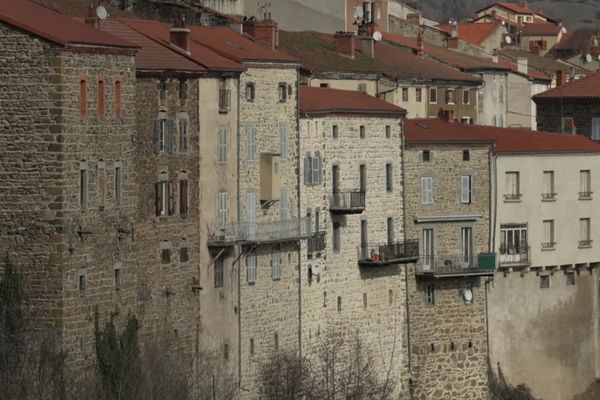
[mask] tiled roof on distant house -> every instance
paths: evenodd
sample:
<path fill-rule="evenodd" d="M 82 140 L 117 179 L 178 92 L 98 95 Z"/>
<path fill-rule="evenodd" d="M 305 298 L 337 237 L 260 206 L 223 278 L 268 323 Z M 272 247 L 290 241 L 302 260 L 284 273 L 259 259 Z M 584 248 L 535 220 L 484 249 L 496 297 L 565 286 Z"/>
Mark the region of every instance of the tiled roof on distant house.
<path fill-rule="evenodd" d="M 562 86 L 559 86 L 548 91 L 533 96 L 534 101 L 540 101 L 558 99 L 600 99 L 600 73 L 596 73 L 580 79 L 570 81 Z"/>
<path fill-rule="evenodd" d="M 484 23 L 461 23 L 457 25 L 459 38 L 474 44 L 480 45 L 497 29 L 501 29 L 502 25 L 497 22 L 488 22 Z M 442 24 L 437 27 L 450 34 L 452 30 L 451 24 Z"/>
<path fill-rule="evenodd" d="M 456 122 L 451 122 L 441 119 L 416 119 L 405 121 L 405 135 L 407 143 L 425 143 L 480 142 L 495 142 L 494 153 L 595 153 L 600 152 L 600 145 L 580 135 L 562 134 L 534 131 L 521 128 L 501 128 L 485 126 L 463 124 Z"/>
<path fill-rule="evenodd" d="M 384 115 L 396 117 L 403 117 L 407 111 L 400 107 L 394 105 L 362 92 L 313 87 L 302 85 L 300 88 L 300 109 L 301 113 L 309 115 L 338 114 L 351 114 Z"/>
<path fill-rule="evenodd" d="M 503 49 L 498 51 L 501 60 L 514 63 L 520 57 L 528 58 L 528 65 L 530 69 L 539 71 L 541 73 L 551 76 L 555 74 L 558 69 L 566 72 L 571 72 L 571 70 L 578 75 L 585 75 L 589 74 L 589 71 L 576 66 L 567 65 L 562 62 L 553 59 L 549 57 L 543 57 L 522 49 Z"/>
<path fill-rule="evenodd" d="M 518 14 L 528 14 L 530 15 L 534 13 L 533 10 L 516 3 L 498 2 L 489 5 L 477 11 L 477 13 L 479 13 L 495 6 L 501 7 Z"/>
<path fill-rule="evenodd" d="M 0 4 L 0 21 L 8 24 L 62 46 L 73 45 L 86 45 L 128 48 L 135 48 L 135 45 L 125 40 L 93 28 L 72 18 L 63 15 L 28 0 L 19 0 L 15 1 L 3 0 Z"/>
<path fill-rule="evenodd" d="M 526 24 L 521 28 L 521 32 L 522 36 L 556 36 L 560 33 L 563 28 L 562 24 L 557 24 L 545 22 L 541 22 L 537 23 L 530 23 Z"/>

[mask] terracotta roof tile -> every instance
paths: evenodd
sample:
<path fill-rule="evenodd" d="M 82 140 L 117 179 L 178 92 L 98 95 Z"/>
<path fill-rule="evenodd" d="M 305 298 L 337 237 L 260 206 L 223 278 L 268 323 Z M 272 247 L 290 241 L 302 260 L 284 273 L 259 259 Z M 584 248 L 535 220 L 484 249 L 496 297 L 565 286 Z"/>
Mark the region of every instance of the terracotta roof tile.
<path fill-rule="evenodd" d="M 302 85 L 300 88 L 300 111 L 305 114 L 313 115 L 315 114 L 346 113 L 353 114 L 388 115 L 396 117 L 404 116 L 407 112 L 402 108 L 394 105 L 362 92 L 313 87 Z"/>
<path fill-rule="evenodd" d="M 79 22 L 72 18 L 62 15 L 57 12 L 28 0 L 0 0 L 0 20 L 6 23 L 60 45 L 65 46 L 71 44 L 132 48 L 137 46 L 124 40 Z"/>
<path fill-rule="evenodd" d="M 550 23 L 546 22 L 542 22 L 538 23 L 528 23 L 523 26 L 521 30 L 522 36 L 556 36 L 560 33 L 563 28 L 563 26 L 559 24 Z"/>
<path fill-rule="evenodd" d="M 570 81 L 563 85 L 533 96 L 533 100 L 536 100 L 570 98 L 575 99 L 579 98 L 580 99 L 600 99 L 600 73 L 596 73 L 580 79 Z"/>
<path fill-rule="evenodd" d="M 429 142 L 433 143 L 458 142 L 462 143 L 471 142 L 495 142 L 494 152 L 499 153 L 547 153 L 600 152 L 600 145 L 580 135 L 559 134 L 555 133 L 533 131 L 521 128 L 500 128 L 485 126 L 463 124 L 456 122 L 450 122 L 440 119 L 416 119 L 405 121 L 405 133 L 407 143 L 416 143 Z"/>
<path fill-rule="evenodd" d="M 474 44 L 481 45 L 485 39 L 487 39 L 495 30 L 500 28 L 502 25 L 497 22 L 488 22 L 484 23 L 462 23 L 458 24 L 458 38 Z M 450 24 L 442 24 L 437 27 L 450 34 L 452 29 Z"/>
<path fill-rule="evenodd" d="M 523 7 L 522 5 L 514 3 L 502 2 L 497 2 L 492 4 L 491 4 L 477 11 L 477 13 L 479 13 L 495 6 L 497 6 L 501 7 L 518 14 L 533 14 L 533 10 L 532 10 L 527 7 Z"/>

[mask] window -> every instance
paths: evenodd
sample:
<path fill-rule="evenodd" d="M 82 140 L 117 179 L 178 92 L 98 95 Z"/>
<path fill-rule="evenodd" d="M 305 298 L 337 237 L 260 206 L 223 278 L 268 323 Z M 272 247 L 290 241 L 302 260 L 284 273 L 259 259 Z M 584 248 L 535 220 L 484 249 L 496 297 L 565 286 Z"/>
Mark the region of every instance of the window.
<path fill-rule="evenodd" d="M 98 94 L 97 105 L 97 116 L 100 117 L 104 117 L 105 115 L 105 82 L 104 78 L 99 78 L 98 81 L 98 91 L 97 96 Z"/>
<path fill-rule="evenodd" d="M 416 88 L 415 93 L 416 102 L 421 102 L 422 100 L 422 89 L 420 88 Z"/>
<path fill-rule="evenodd" d="M 429 102 L 433 104 L 437 103 L 437 88 L 430 88 L 429 91 Z"/>
<path fill-rule="evenodd" d="M 393 294 L 393 290 L 391 289 L 389 289 L 388 294 L 388 301 L 389 305 L 393 305 L 393 298 L 394 300 Z"/>
<path fill-rule="evenodd" d="M 285 83 L 279 83 L 278 86 L 278 96 L 279 102 L 283 102 L 287 101 L 287 84 Z"/>
<path fill-rule="evenodd" d="M 339 134 L 338 129 L 338 125 L 333 125 L 332 128 L 332 135 L 333 139 L 337 139 Z"/>
<path fill-rule="evenodd" d="M 367 168 L 365 164 L 360 164 L 359 167 L 359 187 L 362 192 L 366 192 L 367 188 Z M 339 182 L 339 177 L 338 180 Z"/>
<path fill-rule="evenodd" d="M 543 171 L 543 187 L 542 200 L 547 201 L 554 200 L 556 196 L 554 189 L 554 171 Z"/>
<path fill-rule="evenodd" d="M 462 156 L 463 161 L 469 161 L 470 159 L 470 151 L 468 150 L 463 150 L 463 158 Z"/>
<path fill-rule="evenodd" d="M 434 284 L 425 284 L 424 287 L 424 302 L 431 305 L 435 304 L 435 291 Z"/>
<path fill-rule="evenodd" d="M 561 121 L 562 131 L 564 133 L 568 133 L 575 134 L 576 132 L 576 123 L 574 118 L 572 117 L 562 117 Z"/>
<path fill-rule="evenodd" d="M 304 183 L 307 185 L 316 185 L 321 184 L 322 180 L 322 160 L 319 152 L 316 152 L 314 156 L 308 156 L 304 157 Z"/>
<path fill-rule="evenodd" d="M 337 311 L 340 312 L 342 311 L 342 299 L 339 295 L 337 298 Z"/>
<path fill-rule="evenodd" d="M 387 163 L 386 166 L 386 191 L 389 192 L 393 191 L 393 167 L 391 163 Z"/>
<path fill-rule="evenodd" d="M 253 355 L 254 355 L 255 350 L 254 343 L 254 338 L 250 338 L 250 354 Z"/>
<path fill-rule="evenodd" d="M 230 109 L 230 105 L 231 103 L 230 98 L 231 98 L 230 94 L 230 90 L 227 89 L 227 83 L 226 79 L 221 79 L 219 82 L 219 113 L 228 113 Z"/>
<path fill-rule="evenodd" d="M 167 264 L 171 262 L 171 249 L 167 248 L 163 248 L 161 251 L 161 263 L 163 264 Z"/>
<path fill-rule="evenodd" d="M 247 101 L 254 101 L 255 97 L 255 84 L 253 83 L 249 83 L 247 84 L 246 85 L 245 92 L 245 96 Z"/>
<path fill-rule="evenodd" d="M 114 110 L 115 118 L 121 118 L 122 114 L 122 104 L 121 85 L 121 81 L 119 80 L 115 80 L 114 87 L 115 92 L 114 95 L 115 96 L 114 101 Z"/>
<path fill-rule="evenodd" d="M 327 83 L 320 83 L 319 87 L 320 86 L 322 88 L 328 88 L 329 86 L 329 84 Z"/>
<path fill-rule="evenodd" d="M 289 219 L 288 197 L 287 187 L 283 186 L 282 185 L 280 192 L 279 210 L 280 212 L 280 221 L 284 221 Z"/>
<path fill-rule="evenodd" d="M 184 118 L 180 118 L 182 119 L 179 119 L 179 151 L 182 152 L 186 152 L 188 149 L 188 119 Z"/>
<path fill-rule="evenodd" d="M 256 282 L 257 266 L 257 257 L 255 253 L 251 253 L 246 256 L 247 278 L 248 284 L 252 284 Z"/>
<path fill-rule="evenodd" d="M 545 289 L 549 288 L 550 286 L 550 276 L 548 275 L 541 275 L 540 278 L 540 288 Z"/>
<path fill-rule="evenodd" d="M 579 247 L 590 247 L 592 242 L 591 237 L 591 222 L 590 218 L 580 218 L 580 226 L 579 243 Z"/>
<path fill-rule="evenodd" d="M 248 225 L 248 234 L 250 238 L 254 238 L 256 231 L 256 193 L 252 192 L 246 192 L 246 202 L 247 206 L 246 213 L 246 218 Z"/>
<path fill-rule="evenodd" d="M 434 230 L 431 228 L 427 228 L 422 230 L 421 250 L 422 256 L 421 263 L 425 271 L 429 271 L 433 268 L 434 262 Z"/>
<path fill-rule="evenodd" d="M 455 104 L 455 90 L 453 89 L 446 89 L 446 93 L 445 91 L 446 97 L 446 104 L 451 104 L 449 105 Z"/>
<path fill-rule="evenodd" d="M 216 288 L 220 288 L 224 286 L 224 257 L 220 257 L 215 260 L 214 267 L 214 287 Z"/>
<path fill-rule="evenodd" d="M 514 262 L 527 261 L 528 251 L 527 228 L 527 224 L 502 224 L 500 228 L 500 256 L 499 258 L 500 262 Z"/>
<path fill-rule="evenodd" d="M 408 88 L 402 88 L 402 100 L 403 102 L 407 102 L 409 98 L 409 92 Z"/>
<path fill-rule="evenodd" d="M 394 243 L 394 220 L 392 217 L 388 217 L 386 221 L 387 231 L 387 243 L 390 244 Z"/>
<path fill-rule="evenodd" d="M 82 295 L 84 294 L 87 288 L 86 275 L 86 271 L 84 267 L 79 270 L 78 283 L 79 294 Z"/>
<path fill-rule="evenodd" d="M 223 126 L 218 128 L 218 159 L 217 157 L 218 162 L 223 163 L 227 162 L 228 158 L 228 128 Z"/>
<path fill-rule="evenodd" d="M 167 84 L 166 80 L 161 80 L 159 83 L 159 100 L 160 104 L 165 104 L 167 99 Z"/>
<path fill-rule="evenodd" d="M 189 248 L 184 246 L 180 248 L 179 255 L 180 262 L 184 263 L 189 261 Z"/>
<path fill-rule="evenodd" d="M 218 218 L 219 226 L 223 227 L 227 224 L 228 218 L 228 193 L 226 192 L 220 192 L 218 195 Z"/>
<path fill-rule="evenodd" d="M 341 226 L 339 222 L 333 222 L 333 235 L 332 242 L 333 251 L 335 252 L 339 252 L 341 247 Z"/>
<path fill-rule="evenodd" d="M 567 272 L 566 274 L 565 272 L 566 284 L 567 286 L 574 285 L 575 285 L 575 273 L 573 272 Z"/>
<path fill-rule="evenodd" d="M 187 214 L 188 210 L 188 183 L 187 179 L 181 179 L 179 182 L 179 212 L 182 216 L 183 215 Z"/>
<path fill-rule="evenodd" d="M 543 220 L 543 236 L 542 249 L 553 249 L 555 245 L 554 228 L 554 220 Z"/>
<path fill-rule="evenodd" d="M 592 125 L 592 130 L 591 139 L 594 140 L 600 140 L 600 118 L 597 117 L 593 117 L 591 125 Z"/>
<path fill-rule="evenodd" d="M 504 82 L 500 81 L 500 84 L 498 88 L 498 93 L 499 103 L 504 103 L 504 88 L 503 83 Z"/>
<path fill-rule="evenodd" d="M 229 359 L 229 348 L 228 344 L 224 344 L 224 359 L 227 360 Z"/>
<path fill-rule="evenodd" d="M 187 94 L 188 88 L 187 81 L 183 79 L 182 79 L 180 80 L 179 81 L 179 99 L 181 104 L 185 104 L 185 103 L 187 99 Z"/>
<path fill-rule="evenodd" d="M 433 177 L 422 177 L 421 180 L 421 188 L 422 204 L 432 204 L 433 202 Z"/>
<path fill-rule="evenodd" d="M 272 279 L 275 280 L 279 280 L 281 277 L 281 253 L 279 249 L 275 249 L 273 250 L 272 251 L 272 257 L 271 261 L 272 269 Z"/>
<path fill-rule="evenodd" d="M 79 201 L 81 210 L 86 210 L 88 205 L 88 176 L 87 165 L 84 163 L 80 163 L 80 175 L 79 184 L 80 182 Z"/>
<path fill-rule="evenodd" d="M 519 172 L 516 172 L 506 172 L 505 177 L 505 193 L 504 195 L 505 201 L 515 201 L 520 200 L 521 196 L 519 184 L 520 184 L 519 179 Z"/>
<path fill-rule="evenodd" d="M 121 286 L 121 266 L 120 264 L 116 264 L 114 268 L 114 280 L 115 290 L 119 290 Z"/>
<path fill-rule="evenodd" d="M 580 184 L 579 199 L 591 199 L 593 193 L 591 190 L 591 170 L 580 170 Z"/>
<path fill-rule="evenodd" d="M 87 116 L 87 103 L 88 93 L 87 82 L 87 78 L 81 78 L 80 81 L 80 90 L 79 94 L 80 108 L 80 116 L 83 117 Z"/>
<path fill-rule="evenodd" d="M 122 202 L 123 193 L 122 186 L 122 166 L 119 165 L 115 167 L 115 202 L 116 206 L 121 206 Z"/>
<path fill-rule="evenodd" d="M 164 118 L 160 118 L 155 121 L 155 153 L 163 153 L 169 150 L 169 142 L 170 137 L 169 126 L 169 121 Z"/>
<path fill-rule="evenodd" d="M 470 103 L 470 91 L 467 89 L 463 89 L 462 93 L 463 95 L 463 104 L 465 105 L 469 105 Z"/>
<path fill-rule="evenodd" d="M 386 139 L 390 139 L 391 137 L 391 126 L 387 125 L 385 127 L 385 135 Z"/>
<path fill-rule="evenodd" d="M 462 176 L 461 177 L 461 203 L 465 204 L 469 204 L 472 203 L 473 181 L 473 179 L 471 175 L 464 175 Z"/>
<path fill-rule="evenodd" d="M 359 83 L 358 86 L 358 91 L 362 93 L 366 93 L 367 91 L 367 87 L 366 83 Z"/>
<path fill-rule="evenodd" d="M 422 155 L 422 161 L 427 162 L 429 162 L 431 159 L 431 154 L 429 150 L 423 150 Z"/>
<path fill-rule="evenodd" d="M 106 179 L 106 175 L 105 164 L 103 161 L 99 161 L 97 168 L 97 180 L 98 188 L 97 201 L 99 210 L 103 210 L 105 206 Z"/>
<path fill-rule="evenodd" d="M 248 126 L 247 129 L 247 161 L 251 162 L 255 162 L 256 160 L 256 127 L 254 126 Z"/>
<path fill-rule="evenodd" d="M 274 349 L 277 351 L 279 348 L 279 337 L 277 332 L 275 332 L 274 335 Z"/>
<path fill-rule="evenodd" d="M 362 124 L 359 128 L 359 130 L 360 138 L 363 139 L 366 137 L 366 127 L 363 125 Z"/>
<path fill-rule="evenodd" d="M 366 309 L 368 305 L 368 300 L 367 293 L 363 293 L 363 308 Z"/>
<path fill-rule="evenodd" d="M 169 207 L 169 184 L 166 179 L 160 181 L 155 184 L 155 192 L 156 214 L 158 216 L 163 216 L 167 215 Z"/>
<path fill-rule="evenodd" d="M 288 150 L 288 133 L 286 124 L 279 127 L 280 150 L 280 159 L 283 161 L 287 160 Z"/>

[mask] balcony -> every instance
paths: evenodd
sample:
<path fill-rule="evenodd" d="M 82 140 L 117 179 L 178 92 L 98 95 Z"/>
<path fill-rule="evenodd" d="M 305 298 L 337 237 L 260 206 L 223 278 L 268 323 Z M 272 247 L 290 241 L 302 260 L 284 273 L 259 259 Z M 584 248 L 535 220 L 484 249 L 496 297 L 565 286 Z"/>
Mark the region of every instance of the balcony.
<path fill-rule="evenodd" d="M 307 241 L 307 249 L 308 253 L 312 253 L 321 251 L 325 250 L 326 244 L 325 239 L 326 235 L 324 231 L 320 231 L 322 232 L 317 232 L 312 234 L 310 238 Z"/>
<path fill-rule="evenodd" d="M 230 111 L 231 97 L 230 90 L 223 89 L 219 89 L 219 113 L 227 113 Z"/>
<path fill-rule="evenodd" d="M 330 212 L 337 214 L 358 214 L 363 212 L 366 206 L 366 193 L 364 190 L 356 189 L 357 190 L 341 191 L 336 191 L 331 195 L 330 204 Z"/>
<path fill-rule="evenodd" d="M 464 276 L 480 276 L 493 275 L 496 267 L 496 253 L 481 253 L 468 257 L 457 255 L 452 255 L 442 256 L 438 255 L 432 256 L 421 256 L 419 260 L 419 264 L 417 268 L 417 274 L 424 276 L 432 276 L 438 278 Z"/>
<path fill-rule="evenodd" d="M 407 240 L 385 244 L 361 244 L 358 249 L 358 262 L 360 267 L 376 267 L 389 265 L 393 264 L 408 263 L 414 262 L 418 260 L 419 248 L 419 244 L 417 240 Z"/>
<path fill-rule="evenodd" d="M 526 266 L 530 264 L 530 250 L 528 246 L 520 246 L 522 247 L 505 248 L 501 247 L 499 257 L 499 266 L 501 267 Z"/>
<path fill-rule="evenodd" d="M 216 229 L 209 239 L 207 244 L 211 247 L 226 247 L 233 246 L 237 244 L 257 244 L 280 243 L 302 240 L 311 237 L 310 229 L 311 225 L 311 219 L 307 217 L 279 221 L 251 223 L 245 222 L 232 224 Z"/>

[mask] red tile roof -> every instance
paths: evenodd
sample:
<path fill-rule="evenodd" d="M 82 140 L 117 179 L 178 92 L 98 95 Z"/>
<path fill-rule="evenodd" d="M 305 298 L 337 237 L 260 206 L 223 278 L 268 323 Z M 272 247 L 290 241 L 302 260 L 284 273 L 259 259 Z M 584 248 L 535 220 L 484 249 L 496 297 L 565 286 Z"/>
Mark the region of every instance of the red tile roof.
<path fill-rule="evenodd" d="M 395 117 L 400 117 L 406 115 L 406 110 L 400 107 L 394 105 L 362 92 L 341 90 L 327 88 L 313 87 L 302 85 L 300 88 L 300 109 L 301 113 L 311 115 L 335 114 L 337 113 L 350 114 L 387 115 Z"/>
<path fill-rule="evenodd" d="M 62 46 L 66 46 L 72 44 L 132 48 L 136 46 L 133 44 L 70 18 L 28 0 L 0 0 L 0 21 L 8 24 Z"/>
<path fill-rule="evenodd" d="M 458 38 L 470 42 L 474 44 L 481 45 L 494 31 L 502 26 L 499 22 L 488 22 L 484 23 L 462 23 L 458 24 Z M 436 26 L 450 34 L 452 29 L 450 24 L 444 24 Z"/>
<path fill-rule="evenodd" d="M 495 142 L 494 153 L 549 153 L 600 152 L 600 145 L 580 135 L 559 134 L 555 133 L 533 131 L 521 128 L 500 128 L 485 126 L 463 124 L 456 122 L 450 122 L 440 119 L 416 119 L 405 121 L 405 134 L 407 143 L 452 143 Z"/>
<path fill-rule="evenodd" d="M 522 27 L 521 32 L 522 36 L 556 36 L 560 33 L 563 28 L 561 24 L 557 24 L 544 22 L 538 23 L 530 23 L 526 24 Z"/>
<path fill-rule="evenodd" d="M 556 87 L 548 91 L 533 96 L 533 100 L 558 99 L 570 98 L 573 99 L 600 99 L 600 73 L 596 73 L 576 80 L 572 80 L 562 86 Z"/>
<path fill-rule="evenodd" d="M 513 3 L 502 2 L 498 2 L 489 5 L 477 11 L 477 13 L 479 13 L 495 6 L 497 6 L 501 7 L 518 14 L 533 14 L 533 10 L 530 9 L 519 4 Z"/>
<path fill-rule="evenodd" d="M 209 69 L 220 70 L 242 70 L 240 63 L 222 55 L 194 41 L 190 41 L 189 56 L 177 51 L 180 56 L 184 57 Z M 135 19 L 119 19 L 120 22 L 139 33 L 172 51 L 169 45 L 171 25 L 151 20 Z M 163 60 L 168 64 L 169 60 Z"/>

